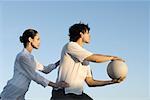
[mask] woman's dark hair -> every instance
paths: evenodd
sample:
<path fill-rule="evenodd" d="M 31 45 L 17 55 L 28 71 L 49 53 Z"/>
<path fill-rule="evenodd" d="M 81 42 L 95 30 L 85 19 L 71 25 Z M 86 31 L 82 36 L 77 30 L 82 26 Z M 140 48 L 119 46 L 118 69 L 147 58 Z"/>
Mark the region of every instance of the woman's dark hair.
<path fill-rule="evenodd" d="M 81 31 L 83 34 L 87 31 L 86 30 L 90 31 L 90 29 L 88 25 L 89 24 L 85 25 L 85 24 L 80 22 L 80 23 L 75 24 L 70 27 L 69 29 L 69 33 L 70 41 L 76 42 L 81 36 L 80 33 Z"/>
<path fill-rule="evenodd" d="M 21 37 L 20 35 L 20 42 L 23 43 L 24 47 L 26 47 L 28 42 L 29 42 L 29 37 L 33 38 L 32 39 L 36 36 L 38 32 L 36 30 L 32 29 L 27 29 L 27 31 L 26 29 Z"/>

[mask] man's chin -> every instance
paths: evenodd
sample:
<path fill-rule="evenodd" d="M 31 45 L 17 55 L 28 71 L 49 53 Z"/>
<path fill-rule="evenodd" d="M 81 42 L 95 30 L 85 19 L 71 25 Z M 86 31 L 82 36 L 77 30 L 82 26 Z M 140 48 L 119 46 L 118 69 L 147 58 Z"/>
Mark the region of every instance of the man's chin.
<path fill-rule="evenodd" d="M 84 42 L 88 44 L 91 42 Z"/>

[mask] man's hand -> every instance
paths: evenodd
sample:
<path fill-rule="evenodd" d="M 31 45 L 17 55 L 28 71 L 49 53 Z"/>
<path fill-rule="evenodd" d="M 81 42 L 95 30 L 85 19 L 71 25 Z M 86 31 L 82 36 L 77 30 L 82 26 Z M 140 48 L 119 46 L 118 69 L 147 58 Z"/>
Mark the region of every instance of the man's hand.
<path fill-rule="evenodd" d="M 121 58 L 116 56 L 113 56 L 113 59 L 111 61 L 117 60 L 125 62 L 126 61 Z"/>
<path fill-rule="evenodd" d="M 119 83 L 123 81 L 126 77 L 121 77 L 117 79 L 113 79 L 112 82 L 115 83 Z"/>

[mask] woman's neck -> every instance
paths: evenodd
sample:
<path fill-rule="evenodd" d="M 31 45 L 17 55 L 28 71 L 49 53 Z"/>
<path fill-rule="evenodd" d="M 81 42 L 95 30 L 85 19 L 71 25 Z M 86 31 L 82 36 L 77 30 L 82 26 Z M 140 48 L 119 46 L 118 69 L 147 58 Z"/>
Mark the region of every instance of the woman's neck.
<path fill-rule="evenodd" d="M 31 53 L 33 48 L 31 45 L 27 45 L 26 49 Z"/>

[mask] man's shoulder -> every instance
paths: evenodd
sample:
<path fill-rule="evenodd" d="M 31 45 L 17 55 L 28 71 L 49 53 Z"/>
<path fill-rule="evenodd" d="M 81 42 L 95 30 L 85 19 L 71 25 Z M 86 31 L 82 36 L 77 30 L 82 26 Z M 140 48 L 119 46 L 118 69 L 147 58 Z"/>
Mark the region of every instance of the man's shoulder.
<path fill-rule="evenodd" d="M 68 49 L 72 47 L 74 47 L 74 43 L 73 42 L 70 42 L 66 43 L 63 47 L 63 49 Z"/>
<path fill-rule="evenodd" d="M 67 48 L 80 48 L 80 46 L 75 42 L 69 42 L 66 44 Z"/>

